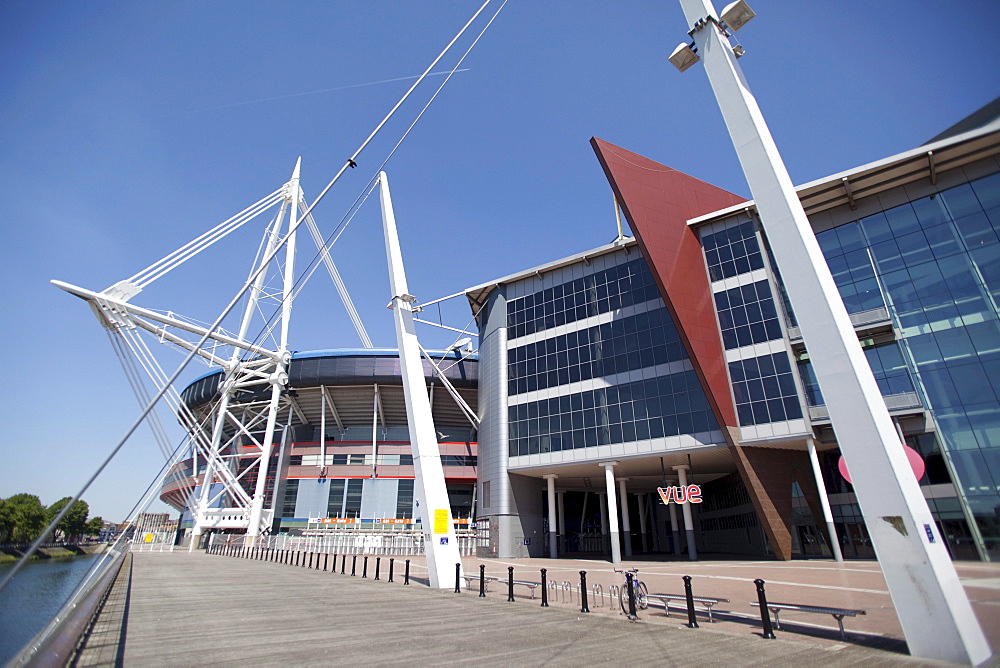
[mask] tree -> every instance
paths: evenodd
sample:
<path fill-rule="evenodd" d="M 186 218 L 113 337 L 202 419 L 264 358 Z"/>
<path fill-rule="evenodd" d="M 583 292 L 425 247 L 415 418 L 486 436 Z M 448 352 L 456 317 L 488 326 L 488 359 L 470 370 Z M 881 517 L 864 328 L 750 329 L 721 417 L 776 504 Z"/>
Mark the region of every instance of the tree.
<path fill-rule="evenodd" d="M 104 525 L 104 519 L 99 516 L 95 516 L 86 523 L 84 534 L 88 536 L 98 536 L 103 529 Z"/>
<path fill-rule="evenodd" d="M 56 531 L 61 532 L 65 540 L 73 540 L 83 535 L 86 530 L 89 511 L 89 506 L 84 500 L 77 500 L 56 527 Z M 48 522 L 52 521 L 71 499 L 71 497 L 64 497 L 50 506 L 48 510 Z"/>
<path fill-rule="evenodd" d="M 45 508 L 37 496 L 23 493 L 14 495 L 0 502 L 0 542 L 21 543 L 27 543 L 38 537 L 46 526 L 49 517 Z"/>

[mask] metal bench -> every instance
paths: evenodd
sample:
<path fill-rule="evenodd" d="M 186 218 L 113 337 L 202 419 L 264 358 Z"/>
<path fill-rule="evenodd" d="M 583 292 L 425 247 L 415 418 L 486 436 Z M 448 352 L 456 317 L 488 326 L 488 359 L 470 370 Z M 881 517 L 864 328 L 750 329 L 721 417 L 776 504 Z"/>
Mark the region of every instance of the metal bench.
<path fill-rule="evenodd" d="M 706 609 L 710 622 L 714 623 L 712 608 L 717 604 L 721 602 L 729 603 L 729 599 L 722 598 L 700 597 L 695 596 L 691 599 L 697 603 L 701 604 Z M 648 594 L 646 598 L 653 599 L 657 599 L 662 600 L 666 616 L 669 616 L 669 601 L 675 600 L 686 601 L 686 594 Z"/>
<path fill-rule="evenodd" d="M 531 593 L 531 598 L 534 599 L 535 597 L 535 589 L 541 584 L 534 582 L 528 581 L 514 580 L 513 584 L 517 585 L 521 585 L 529 588 Z"/>
<path fill-rule="evenodd" d="M 843 618 L 846 616 L 854 617 L 858 615 L 866 615 L 866 611 L 858 609 L 845 609 L 829 607 L 771 602 L 767 602 L 767 608 L 774 617 L 775 626 L 778 630 L 782 630 L 780 625 L 779 614 L 780 610 L 789 610 L 799 612 L 830 614 L 837 620 L 839 627 L 842 640 L 846 638 L 843 622 Z M 760 607 L 759 602 L 752 602 L 751 605 L 755 607 Z"/>
<path fill-rule="evenodd" d="M 480 580 L 480 575 L 464 575 L 467 590 L 472 590 L 475 585 L 477 588 Z M 484 590 L 489 592 L 489 583 L 497 580 L 497 578 L 489 576 L 484 576 Z"/>

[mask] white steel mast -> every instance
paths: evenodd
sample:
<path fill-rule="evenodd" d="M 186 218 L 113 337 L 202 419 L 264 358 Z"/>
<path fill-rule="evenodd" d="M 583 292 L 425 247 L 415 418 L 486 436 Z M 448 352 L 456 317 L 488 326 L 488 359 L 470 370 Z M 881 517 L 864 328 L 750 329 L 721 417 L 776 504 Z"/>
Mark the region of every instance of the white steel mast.
<path fill-rule="evenodd" d="M 393 311 L 415 475 L 415 485 L 419 501 L 418 512 L 422 525 L 430 586 L 443 589 L 448 587 L 456 565 L 461 563 L 427 390 L 419 345 L 415 331 L 412 305 L 416 300 L 408 291 L 387 178 L 385 172 L 380 172 L 379 181 L 382 215 L 392 301 L 389 306 Z"/>
<path fill-rule="evenodd" d="M 795 277 L 784 284 L 794 307 L 807 350 L 818 352 L 810 358 L 824 395 L 839 446 L 851 468 L 854 489 L 911 653 L 919 657 L 976 665 L 990 657 L 991 652 L 906 457 L 897 432 L 865 358 L 842 299 L 758 105 L 736 60 L 743 50 L 734 51 L 729 41 L 730 33 L 755 16 L 743 0 L 730 3 L 719 16 L 710 0 L 680 0 L 697 52 L 681 43 L 670 58 L 682 72 L 700 56 L 740 161 L 774 255 L 784 277 Z"/>

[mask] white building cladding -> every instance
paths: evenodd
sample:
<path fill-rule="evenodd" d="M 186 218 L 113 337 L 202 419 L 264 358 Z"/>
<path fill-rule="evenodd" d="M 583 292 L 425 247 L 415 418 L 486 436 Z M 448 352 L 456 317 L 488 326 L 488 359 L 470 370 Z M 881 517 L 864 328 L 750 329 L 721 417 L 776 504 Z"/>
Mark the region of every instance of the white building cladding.
<path fill-rule="evenodd" d="M 844 556 L 874 557 L 851 487 L 837 470 L 839 452 L 794 317 L 750 201 L 692 219 L 710 289 L 737 425 L 729 432 L 752 464 L 749 478 L 728 446 L 683 340 L 657 288 L 659 284 L 635 242 L 627 240 L 500 279 L 466 291 L 480 325 L 481 403 L 479 506 L 482 556 L 541 555 L 551 550 L 545 531 L 558 529 L 558 551 L 609 552 L 607 494 L 627 493 L 629 512 L 622 516 L 623 550 L 680 551 L 680 521 L 655 499 L 655 487 L 689 479 L 703 486 L 705 502 L 695 507 L 692 536 L 701 550 L 765 554 L 773 550 L 763 528 L 771 521 L 785 524 L 796 553 L 828 554 L 822 513 L 805 453 L 809 438 L 815 442 Z M 1000 555 L 1000 224 L 1000 124 L 982 112 L 918 149 L 805 185 L 798 190 L 892 416 L 906 443 L 922 455 L 927 471 L 920 484 L 954 558 L 990 558 Z M 544 494 L 549 484 L 560 493 L 551 513 Z M 617 488 L 604 485 L 606 462 L 620 482 Z M 761 509 L 760 498 L 772 501 L 776 517 Z"/>

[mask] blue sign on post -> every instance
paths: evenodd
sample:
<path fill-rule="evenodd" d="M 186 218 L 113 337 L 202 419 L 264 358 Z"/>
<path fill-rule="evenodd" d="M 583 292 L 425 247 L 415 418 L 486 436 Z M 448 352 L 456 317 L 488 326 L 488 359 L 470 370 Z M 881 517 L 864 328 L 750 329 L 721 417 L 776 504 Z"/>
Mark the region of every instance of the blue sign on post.
<path fill-rule="evenodd" d="M 440 540 L 440 545 L 448 545 L 449 541 L 448 537 L 441 537 Z"/>
<path fill-rule="evenodd" d="M 935 538 L 932 529 L 931 525 L 927 524 L 924 524 L 925 531 L 927 535 L 928 539 L 930 543 L 935 543 Z"/>

